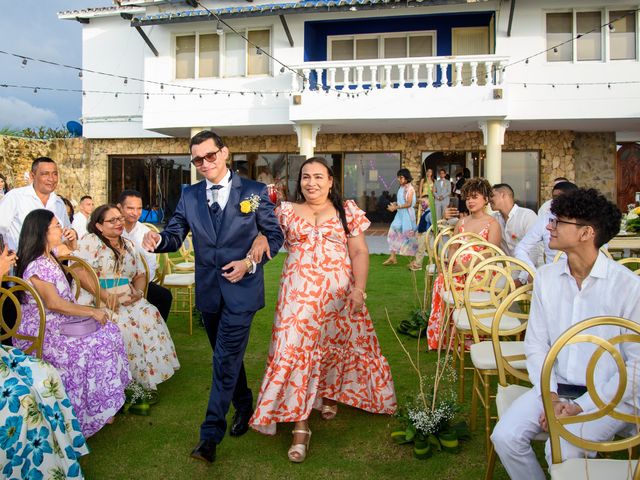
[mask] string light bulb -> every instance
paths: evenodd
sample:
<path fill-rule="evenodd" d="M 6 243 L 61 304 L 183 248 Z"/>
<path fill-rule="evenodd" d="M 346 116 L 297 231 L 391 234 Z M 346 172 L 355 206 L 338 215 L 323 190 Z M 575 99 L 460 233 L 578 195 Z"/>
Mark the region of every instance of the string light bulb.
<path fill-rule="evenodd" d="M 128 83 L 128 79 L 126 76 L 124 79 L 124 85 L 127 85 Z"/>
<path fill-rule="evenodd" d="M 83 73 L 81 69 L 78 73 L 78 77 L 81 78 L 83 77 Z"/>
<path fill-rule="evenodd" d="M 614 25 L 612 21 L 611 23 L 608 24 L 609 31 L 612 33 L 615 33 L 616 30 Z"/>
<path fill-rule="evenodd" d="M 219 20 L 218 20 L 216 29 L 216 33 L 218 36 L 222 36 L 224 33 L 224 31 Z"/>
<path fill-rule="evenodd" d="M 26 58 L 24 56 L 22 61 L 22 63 L 21 61 L 23 67 L 25 67 L 26 66 L 28 62 Z"/>

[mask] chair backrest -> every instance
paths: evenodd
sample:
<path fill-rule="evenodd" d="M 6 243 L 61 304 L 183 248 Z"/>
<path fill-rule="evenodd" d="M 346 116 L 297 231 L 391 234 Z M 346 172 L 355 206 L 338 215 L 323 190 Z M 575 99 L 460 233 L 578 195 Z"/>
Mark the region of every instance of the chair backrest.
<path fill-rule="evenodd" d="M 491 335 L 491 326 L 497 310 L 507 296 L 517 288 L 515 283 L 523 273 L 534 279 L 535 273 L 526 263 L 516 258 L 504 255 L 498 255 L 484 260 L 475 265 L 470 272 L 465 283 L 463 301 L 471 327 L 473 339 L 476 343 L 480 341 L 480 335 Z M 486 297 L 476 298 L 471 294 L 475 290 L 481 290 L 487 293 Z M 516 311 L 509 314 L 516 313 L 515 318 L 520 318 L 518 314 L 527 312 Z"/>
<path fill-rule="evenodd" d="M 512 362 L 522 361 L 526 359 L 524 355 L 505 355 L 502 350 L 501 341 L 508 336 L 518 336 L 525 332 L 528 321 L 528 312 L 526 307 L 530 305 L 533 288 L 533 284 L 530 283 L 517 288 L 507 295 L 498 308 L 495 313 L 491 331 L 491 339 L 493 346 L 498 374 L 498 380 L 500 385 L 504 387 L 508 386 L 507 375 L 528 382 L 530 381 L 526 371 L 518 369 L 513 366 Z M 521 319 L 520 325 L 512 329 L 505 329 L 501 328 L 501 320 L 503 316 L 507 314 Z"/>
<path fill-rule="evenodd" d="M 161 233 L 160 232 L 159 228 L 155 225 L 151 223 L 145 222 L 141 223 L 153 231 L 157 233 Z"/>
<path fill-rule="evenodd" d="M 557 263 L 562 256 L 565 255 L 564 251 L 558 251 L 553 260 L 553 263 Z M 606 255 L 609 259 L 613 259 L 613 257 L 609 251 L 604 246 L 600 248 L 600 251 Z"/>
<path fill-rule="evenodd" d="M 61 263 L 65 272 L 72 276 L 75 287 L 75 298 L 78 299 L 82 290 L 82 280 L 91 287 L 90 293 L 93 295 L 95 307 L 100 308 L 100 297 L 101 287 L 96 273 L 92 267 L 84 260 L 78 257 L 71 255 L 57 257 Z"/>
<path fill-rule="evenodd" d="M 446 290 L 451 291 L 456 308 L 463 308 L 464 292 L 466 282 L 471 282 L 471 290 L 476 291 L 482 289 L 483 285 L 483 279 L 478 279 L 467 274 L 479 263 L 487 258 L 505 255 L 503 251 L 497 246 L 486 241 L 474 233 L 472 236 L 467 238 L 454 236 L 450 242 L 449 247 L 458 247 L 451 256 L 444 275 L 444 286 Z M 464 235 L 470 235 L 466 233 Z"/>
<path fill-rule="evenodd" d="M 190 231 L 185 238 L 179 249 L 179 253 L 182 257 L 182 261 L 187 262 L 195 262 L 195 256 L 193 244 L 192 234 Z"/>
<path fill-rule="evenodd" d="M 470 232 L 463 232 L 453 235 L 449 234 L 447 239 L 437 251 L 438 259 L 438 267 L 442 273 L 446 274 L 447 270 L 447 264 L 451 259 L 450 257 L 462 246 L 470 242 L 477 241 L 485 241 L 480 235 Z M 445 289 L 449 288 L 445 280 Z"/>
<path fill-rule="evenodd" d="M 433 244 L 433 254 L 437 269 L 439 273 L 445 272 L 440 263 L 440 254 L 442 250 L 444 245 L 451 235 L 453 231 L 453 227 L 448 226 L 446 227 L 440 227 L 437 235 L 435 236 Z"/>
<path fill-rule="evenodd" d="M 629 363 L 634 363 L 629 370 L 620 350 L 621 344 L 640 344 L 640 323 L 622 318 L 610 316 L 601 316 L 584 320 L 569 328 L 554 342 L 546 356 L 542 369 L 541 380 L 542 398 L 550 435 L 552 463 L 562 463 L 560 438 L 586 451 L 610 452 L 630 449 L 640 444 L 640 426 L 639 422 L 640 406 L 635 401 L 630 413 L 618 409 L 622 404 L 623 395 L 629 391 L 636 400 L 639 396 L 640 386 L 635 384 L 640 380 L 638 360 L 631 356 Z M 586 383 L 589 395 L 598 410 L 574 416 L 556 416 L 553 407 L 550 388 L 552 371 L 559 354 L 567 345 L 590 344 L 594 352 L 586 366 Z M 634 435 L 616 440 L 596 442 L 579 437 L 568 430 L 565 426 L 597 420 L 606 416 L 611 417 L 620 421 L 638 425 Z M 618 384 L 614 396 L 607 401 L 602 399 L 596 387 L 596 366 L 606 352 L 617 368 L 617 374 L 608 375 L 607 379 L 618 377 Z M 600 337 L 603 328 L 608 328 L 614 332 L 619 332 L 611 338 Z M 623 404 L 629 409 L 628 402 Z"/>
<path fill-rule="evenodd" d="M 425 250 L 427 253 L 430 263 L 435 263 L 435 240 L 437 236 L 433 228 L 433 225 L 430 225 L 426 232 L 424 236 L 425 246 Z"/>
<path fill-rule="evenodd" d="M 634 272 L 635 274 L 640 275 L 640 257 L 630 257 L 628 258 L 623 258 L 618 260 L 618 263 L 625 266 Z"/>
<path fill-rule="evenodd" d="M 3 276 L 2 280 L 7 287 L 3 286 L 0 287 L 0 312 L 2 312 L 6 302 L 13 303 L 16 313 L 16 317 L 15 324 L 10 327 L 5 321 L 0 313 L 0 342 L 10 338 L 31 342 L 31 345 L 23 350 L 27 354 L 35 354 L 36 357 L 41 358 L 45 334 L 46 316 L 45 308 L 41 298 L 33 286 L 21 278 L 10 276 Z M 39 318 L 38 334 L 34 336 L 18 333 L 22 317 L 22 308 L 20 296 L 29 295 L 34 299 L 37 307 Z"/>

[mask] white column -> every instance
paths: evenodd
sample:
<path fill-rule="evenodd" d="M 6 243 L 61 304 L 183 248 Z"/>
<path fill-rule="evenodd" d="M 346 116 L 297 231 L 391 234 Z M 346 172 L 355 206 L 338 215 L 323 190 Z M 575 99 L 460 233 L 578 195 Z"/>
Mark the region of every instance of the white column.
<path fill-rule="evenodd" d="M 197 178 L 197 171 L 195 167 L 190 162 L 190 178 L 191 184 L 193 184 L 197 183 L 198 179 Z M 210 129 L 210 127 L 192 127 L 190 131 L 190 139 L 198 133 L 202 131 Z"/>
<path fill-rule="evenodd" d="M 300 154 L 308 158 L 312 157 L 314 155 L 314 151 L 316 144 L 316 140 L 317 134 L 320 129 L 320 124 L 308 124 L 304 123 L 302 124 L 295 124 L 294 129 L 297 135 L 298 141 L 298 146 L 300 150 Z"/>
<path fill-rule="evenodd" d="M 492 184 L 501 183 L 501 172 L 502 168 L 501 161 L 501 148 L 504 143 L 504 138 L 505 132 L 509 125 L 509 122 L 499 119 L 491 119 L 485 121 L 479 122 L 479 127 L 483 133 L 484 144 L 486 148 L 486 155 L 484 167 L 484 177 Z"/>

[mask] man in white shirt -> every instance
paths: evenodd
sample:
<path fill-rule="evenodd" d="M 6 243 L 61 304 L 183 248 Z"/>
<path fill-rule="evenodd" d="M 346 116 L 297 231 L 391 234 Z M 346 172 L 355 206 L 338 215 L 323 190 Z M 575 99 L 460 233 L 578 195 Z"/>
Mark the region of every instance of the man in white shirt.
<path fill-rule="evenodd" d="M 538 217 L 541 217 L 547 215 L 550 211 L 550 209 L 553 198 L 551 198 L 543 203 L 538 210 Z M 562 182 L 569 182 L 568 178 L 562 177 L 556 177 L 553 182 L 554 187 L 558 184 Z"/>
<path fill-rule="evenodd" d="M 501 247 L 507 255 L 513 256 L 515 251 L 515 247 L 531 228 L 537 219 L 537 215 L 532 210 L 518 206 L 515 202 L 514 197 L 514 192 L 511 186 L 505 183 L 501 183 L 493 186 L 493 192 L 490 199 L 490 207 L 496 212 L 494 215 L 501 227 L 502 235 Z M 536 252 L 531 252 L 531 259 L 535 262 L 538 256 Z"/>
<path fill-rule="evenodd" d="M 640 278 L 628 269 L 607 258 L 598 249 L 619 232 L 621 214 L 618 208 L 595 190 L 578 189 L 561 195 L 553 201 L 551 211 L 553 216 L 547 227 L 551 235 L 550 248 L 564 251 L 567 255 L 554 264 L 542 266 L 536 275 L 525 343 L 526 364 L 533 388 L 515 401 L 498 422 L 491 438 L 502 463 L 512 479 L 545 479 L 545 475 L 530 445 L 532 438 L 547 427 L 541 396 L 540 385 L 542 365 L 551 346 L 566 329 L 586 319 L 596 316 L 619 316 L 640 323 Z M 587 367 L 594 349 L 584 344 L 577 344 L 564 348 L 553 370 L 551 388 L 556 414 L 572 416 L 597 410 L 585 386 Z M 640 346 L 636 343 L 621 343 L 618 348 L 625 362 L 630 379 L 618 409 L 630 414 L 640 406 L 640 395 L 636 387 L 640 382 Z M 604 441 L 628 428 L 629 424 L 605 415 L 598 420 L 567 426 L 575 435 L 593 441 Z M 598 392 L 605 403 L 612 399 L 618 387 L 617 366 L 600 361 L 595 379 Z M 564 459 L 591 456 L 594 452 L 586 452 L 563 440 L 561 448 Z M 623 333 L 622 329 L 610 326 L 584 332 L 608 339 Z M 547 462 L 550 462 L 550 448 L 547 442 Z M 572 402 L 560 401 L 564 398 L 573 398 Z"/>
<path fill-rule="evenodd" d="M 551 218 L 555 218 L 553 214 L 550 212 L 543 216 L 538 216 L 537 220 L 516 246 L 514 253 L 515 257 L 525 262 L 535 271 L 537 266 L 531 259 L 539 247 L 540 242 L 542 242 L 544 255 L 544 263 L 548 264 L 552 263 L 558 251 L 549 246 L 550 237 L 550 233 L 547 227 Z M 554 200 L 560 196 L 567 193 L 579 189 L 576 185 L 570 182 L 561 182 L 553 187 L 552 196 Z M 526 278 L 521 278 L 522 283 L 526 282 Z"/>
<path fill-rule="evenodd" d="M 170 290 L 152 282 L 158 267 L 156 258 L 156 254 L 147 251 L 142 245 L 143 237 L 150 229 L 139 221 L 142 213 L 142 196 L 140 192 L 133 190 L 125 190 L 119 195 L 118 206 L 124 217 L 124 228 L 122 236 L 133 242 L 139 253 L 143 254 L 147 263 L 149 270 L 149 280 L 147 295 L 147 300 L 156 307 L 165 321 L 167 322 L 172 303 L 172 295 Z"/>
<path fill-rule="evenodd" d="M 86 195 L 81 198 L 78 207 L 78 214 L 74 215 L 73 221 L 71 225 L 76 232 L 78 236 L 78 238 L 82 238 L 87 232 L 87 227 L 88 221 L 94 209 L 94 203 L 91 196 Z"/>
<path fill-rule="evenodd" d="M 20 233 L 24 219 L 32 211 L 36 209 L 47 209 L 54 213 L 63 228 L 62 233 L 66 242 L 73 242 L 77 237 L 76 233 L 72 230 L 66 208 L 62 199 L 54 192 L 58 184 L 59 177 L 56 163 L 48 157 L 38 157 L 33 161 L 30 174 L 32 184 L 24 187 L 15 188 L 7 193 L 0 205 L 0 233 L 4 235 L 6 243 L 11 250 L 17 251 Z"/>
<path fill-rule="evenodd" d="M 437 219 L 443 218 L 445 209 L 448 205 L 451 192 L 451 182 L 446 177 L 446 172 L 444 169 L 440 169 L 439 174 L 439 179 L 434 182 L 434 193 Z"/>

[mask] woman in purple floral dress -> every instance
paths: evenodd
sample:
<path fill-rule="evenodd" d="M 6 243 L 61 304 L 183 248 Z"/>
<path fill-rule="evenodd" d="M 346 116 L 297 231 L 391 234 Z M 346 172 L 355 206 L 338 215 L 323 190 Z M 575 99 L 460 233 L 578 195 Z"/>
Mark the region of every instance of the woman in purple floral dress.
<path fill-rule="evenodd" d="M 77 304 L 61 266 L 51 253 L 61 243 L 62 229 L 56 217 L 49 210 L 37 209 L 28 214 L 22 227 L 18 250 L 17 274 L 32 284 L 41 296 L 46 309 L 46 327 L 43 348 L 43 358 L 57 368 L 81 426 L 82 432 L 86 437 L 93 435 L 112 419 L 125 402 L 124 390 L 130 381 L 128 363 L 123 341 L 118 328 L 105 310 Z M 37 306 L 32 298 L 26 295 L 23 299 L 22 318 L 19 333 L 36 335 L 40 324 Z M 29 344 L 14 339 L 14 345 L 22 349 Z"/>

